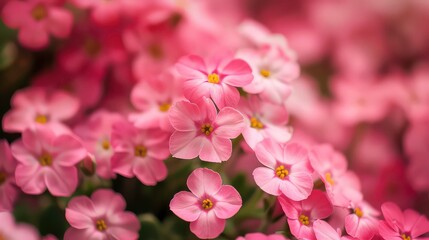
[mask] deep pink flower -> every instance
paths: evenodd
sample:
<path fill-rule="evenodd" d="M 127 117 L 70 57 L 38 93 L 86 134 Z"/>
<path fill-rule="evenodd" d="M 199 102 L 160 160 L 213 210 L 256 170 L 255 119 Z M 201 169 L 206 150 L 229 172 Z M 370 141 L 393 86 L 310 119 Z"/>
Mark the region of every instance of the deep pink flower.
<path fill-rule="evenodd" d="M 18 195 L 18 189 L 16 186 L 14 174 L 15 174 L 15 169 L 17 164 L 15 159 L 12 156 L 8 142 L 5 140 L 0 140 L 0 211 L 9 211 L 13 210 L 13 205 Z"/>
<path fill-rule="evenodd" d="M 3 129 L 8 132 L 21 132 L 28 128 L 33 128 L 44 124 L 56 132 L 67 132 L 68 128 L 64 125 L 61 122 L 71 118 L 76 114 L 79 109 L 79 101 L 74 97 L 62 91 L 47 92 L 49 91 L 47 89 L 31 87 L 26 89 L 18 91 L 14 94 L 11 101 L 12 109 L 5 114 L 3 118 Z"/>
<path fill-rule="evenodd" d="M 280 144 L 271 139 L 266 139 L 256 145 L 255 152 L 258 159 L 264 166 L 255 169 L 253 174 L 256 184 L 264 191 L 272 195 L 278 196 L 282 194 L 291 199 L 297 201 L 305 199 L 309 196 L 313 188 L 313 183 L 312 174 L 313 170 L 310 165 L 308 159 L 308 151 L 302 146 L 297 143 Z"/>
<path fill-rule="evenodd" d="M 242 201 L 241 197 L 235 188 L 229 185 L 222 185 L 222 179 L 218 173 L 206 168 L 198 168 L 191 173 L 187 180 L 187 185 L 191 192 L 183 191 L 176 193 L 170 204 L 170 208 L 177 216 L 186 221 L 191 222 L 190 229 L 197 237 L 204 239 L 211 239 L 215 238 L 221 234 L 225 227 L 226 219 L 230 218 L 238 212 L 242 205 Z"/>
<path fill-rule="evenodd" d="M 108 179 L 115 177 L 111 167 L 111 158 L 113 155 L 113 149 L 111 141 L 111 136 L 113 124 L 124 119 L 120 114 L 109 112 L 103 110 L 99 110 L 90 116 L 87 121 L 82 124 L 78 126 L 74 129 L 75 133 L 82 138 L 85 146 L 90 153 L 94 155 L 96 163 L 96 171 L 99 176 L 103 178 Z"/>
<path fill-rule="evenodd" d="M 331 203 L 327 197 L 325 193 L 318 190 L 314 190 L 308 198 L 299 202 L 291 200 L 284 195 L 281 195 L 278 199 L 284 212 L 285 212 L 290 229 L 292 234 L 296 237 L 300 239 L 304 239 L 315 240 L 316 238 L 313 229 L 313 223 L 315 220 L 327 218 L 331 215 L 333 211 L 333 207 Z"/>
<path fill-rule="evenodd" d="M 21 139 L 13 143 L 11 147 L 13 155 L 18 162 L 15 174 L 16 183 L 25 193 L 32 194 L 42 194 L 47 188 L 53 196 L 70 196 L 75 190 L 78 184 L 78 172 L 75 165 L 87 156 L 87 152 L 81 142 L 71 135 L 56 135 L 53 131 L 46 127 L 39 127 L 35 129 L 28 129 L 23 132 Z"/>
<path fill-rule="evenodd" d="M 230 139 L 235 138 L 241 133 L 244 127 L 244 119 L 241 113 L 230 107 L 226 107 L 222 109 L 217 114 L 215 106 L 210 99 L 204 98 L 200 105 L 184 101 L 177 102 L 171 109 L 169 113 L 169 118 L 172 125 L 175 130 L 170 139 L 170 151 L 174 157 L 185 159 L 192 159 L 199 156 L 202 161 L 219 162 L 226 161 L 231 157 L 232 149 L 232 144 Z"/>
<path fill-rule="evenodd" d="M 380 221 L 379 226 L 379 232 L 381 236 L 385 239 L 394 240 L 420 240 L 429 239 L 424 237 L 419 237 L 422 235 L 429 232 L 429 222 L 427 218 L 423 215 L 421 215 L 412 209 L 408 209 L 402 212 L 400 208 L 395 204 L 391 202 L 385 202 L 381 207 L 382 212 L 384 216 L 385 221 Z"/>
<path fill-rule="evenodd" d="M 36 229 L 32 226 L 27 224 L 17 223 L 16 223 L 14 218 L 12 214 L 8 212 L 0 212 L 0 239 L 11 240 L 39 240 L 40 238 L 39 234 Z"/>
<path fill-rule="evenodd" d="M 240 59 L 224 59 L 218 62 L 206 62 L 201 57 L 194 55 L 189 55 L 180 59 L 176 66 L 178 72 L 182 75 L 185 80 L 183 84 L 185 97 L 191 101 L 198 101 L 203 97 L 211 97 L 219 109 L 223 108 L 225 106 L 236 106 L 240 100 L 240 95 L 236 87 L 241 87 L 245 86 L 251 82 L 253 78 L 250 66 L 244 61 Z"/>
<path fill-rule="evenodd" d="M 52 0 L 29 0 L 27 1 L 13 0 L 7 2 L 2 11 L 2 17 L 6 25 L 12 28 L 19 29 L 18 40 L 25 46 L 31 48 L 42 48 L 47 46 L 49 42 L 49 34 L 59 38 L 66 38 L 69 34 L 71 30 L 73 22 L 73 15 L 58 4 L 62 1 Z"/>
<path fill-rule="evenodd" d="M 280 105 L 275 105 L 265 101 L 262 101 L 259 97 L 252 95 L 247 98 L 241 98 L 238 106 L 238 110 L 245 115 L 246 126 L 243 131 L 243 136 L 247 144 L 253 149 L 255 148 L 256 144 L 267 138 L 271 138 L 280 143 L 286 143 L 292 136 L 292 129 L 284 125 L 288 122 L 288 114 L 285 108 Z"/>
<path fill-rule="evenodd" d="M 88 239 L 107 240 L 111 239 L 124 240 L 134 240 L 138 239 L 138 232 L 140 228 L 140 225 L 138 220 L 134 213 L 125 211 L 126 203 L 122 196 L 109 189 L 101 189 L 94 192 L 90 198 L 86 196 L 79 196 L 72 199 L 68 204 L 65 215 L 67 220 L 71 226 L 66 232 L 64 236 L 64 240 Z"/>
<path fill-rule="evenodd" d="M 313 230 L 315 234 L 317 240 L 357 240 L 357 238 L 355 238 L 348 236 L 341 236 L 341 230 L 337 228 L 337 231 L 328 223 L 322 220 L 317 220 L 313 222 Z M 367 239 L 371 239 L 369 238 L 364 238 Z"/>
<path fill-rule="evenodd" d="M 250 233 L 248 234 L 247 234 L 243 237 L 239 237 L 235 240 L 289 240 L 282 235 L 280 234 L 275 234 L 267 235 L 260 233 Z"/>
<path fill-rule="evenodd" d="M 360 239 L 371 239 L 377 233 L 378 225 L 378 221 L 377 217 L 381 214 L 366 202 L 363 201 L 359 203 L 352 203 L 351 206 L 353 212 L 345 217 L 345 228 L 347 233 L 351 236 Z"/>
<path fill-rule="evenodd" d="M 167 159 L 170 154 L 168 147 L 168 134 L 158 129 L 153 129 L 143 130 L 135 128 L 132 124 L 126 121 L 122 121 L 114 124 L 113 127 L 111 140 L 114 151 L 114 153 L 111 159 L 111 165 L 113 172 L 129 178 L 136 176 L 144 185 L 156 185 L 156 183 L 165 179 L 167 175 L 167 169 L 163 160 Z"/>

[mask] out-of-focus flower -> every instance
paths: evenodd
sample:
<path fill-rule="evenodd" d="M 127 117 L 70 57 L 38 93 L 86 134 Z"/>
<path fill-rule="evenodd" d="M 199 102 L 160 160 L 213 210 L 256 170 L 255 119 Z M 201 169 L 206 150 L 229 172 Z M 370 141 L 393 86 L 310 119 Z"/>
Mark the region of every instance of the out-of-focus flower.
<path fill-rule="evenodd" d="M 191 192 L 183 191 L 176 193 L 170 204 L 170 208 L 177 216 L 186 221 L 191 222 L 190 229 L 197 237 L 204 239 L 211 239 L 215 238 L 221 234 L 225 227 L 226 219 L 230 218 L 238 212 L 242 205 L 242 200 L 240 195 L 235 188 L 229 185 L 222 185 L 222 179 L 218 173 L 206 168 L 198 168 L 192 172 L 187 181 L 187 185 Z"/>
<path fill-rule="evenodd" d="M 296 237 L 300 239 L 306 239 L 315 240 L 316 238 L 313 229 L 313 221 L 320 219 L 324 219 L 330 216 L 333 211 L 333 207 L 331 203 L 327 197 L 325 193 L 318 190 L 314 190 L 308 198 L 299 202 L 291 200 L 285 195 L 281 195 L 278 199 L 284 212 L 285 212 L 290 229 L 292 234 Z"/>
<path fill-rule="evenodd" d="M 313 180 L 312 175 L 313 171 L 308 160 L 308 152 L 306 148 L 296 143 L 280 144 L 271 139 L 266 139 L 256 145 L 255 152 L 258 159 L 264 166 L 255 169 L 253 174 L 256 184 L 264 191 L 272 195 L 278 196 L 282 194 L 295 201 L 299 201 L 307 198 L 310 194 L 313 188 Z"/>
<path fill-rule="evenodd" d="M 2 17 L 6 25 L 12 28 L 19 29 L 18 40 L 25 46 L 31 48 L 42 48 L 47 46 L 49 42 L 49 35 L 51 34 L 56 37 L 61 38 L 66 38 L 70 33 L 73 23 L 73 16 L 70 12 L 59 6 L 62 1 L 53 0 L 49 1 L 45 0 L 32 0 L 26 1 L 16 0 L 12 0 L 5 5 L 2 12 Z"/>
<path fill-rule="evenodd" d="M 133 240 L 138 239 L 138 230 L 141 228 L 138 220 L 134 213 L 125 211 L 126 203 L 122 196 L 109 189 L 99 189 L 92 194 L 91 198 L 84 196 L 79 196 L 72 199 L 68 204 L 66 211 L 66 218 L 71 226 L 66 232 L 63 240 L 88 239 L 110 239 Z"/>
<path fill-rule="evenodd" d="M 12 214 L 8 212 L 0 212 L 0 239 L 15 240 L 39 240 L 40 238 L 39 234 L 35 228 L 30 225 L 20 223 L 16 223 L 14 218 Z"/>
<path fill-rule="evenodd" d="M 235 240 L 289 240 L 282 235 L 280 234 L 275 234 L 267 235 L 260 233 L 250 233 L 248 234 L 247 234 L 243 237 L 239 237 Z"/>
<path fill-rule="evenodd" d="M 236 87 L 242 87 L 248 85 L 253 79 L 252 71 L 249 65 L 244 61 L 240 59 L 228 59 L 226 58 L 219 61 L 213 60 L 207 62 L 199 56 L 193 55 L 187 55 L 189 56 L 182 57 L 176 65 L 177 70 L 185 80 L 183 84 L 184 93 L 185 97 L 191 101 L 201 101 L 201 97 L 211 97 L 219 109 L 221 109 L 226 106 L 230 106 L 234 107 L 239 103 L 240 95 Z"/>
<path fill-rule="evenodd" d="M 22 138 L 11 145 L 12 154 L 18 162 L 15 173 L 16 184 L 27 194 L 42 194 L 47 188 L 53 196 L 69 196 L 76 190 L 78 183 L 78 172 L 75 165 L 86 157 L 87 153 L 81 142 L 72 136 L 63 134 L 57 136 L 51 129 L 44 127 L 38 127 L 35 129 L 28 129 L 23 132 Z"/>
<path fill-rule="evenodd" d="M 385 220 L 380 222 L 379 227 L 379 232 L 381 236 L 385 239 L 403 239 L 407 240 L 422 239 L 427 239 L 425 238 L 420 238 L 420 236 L 424 234 L 429 232 L 429 222 L 427 218 L 423 215 L 421 215 L 414 210 L 408 209 L 403 212 L 401 210 L 397 205 L 391 202 L 385 202 L 381 207 L 382 212 Z"/>
<path fill-rule="evenodd" d="M 231 157 L 232 149 L 232 144 L 230 139 L 235 138 L 242 132 L 245 123 L 242 114 L 233 108 L 229 107 L 224 107 L 217 113 L 215 106 L 210 99 L 204 98 L 199 105 L 184 101 L 177 102 L 169 112 L 169 118 L 172 125 L 176 131 L 171 135 L 170 142 L 170 151 L 174 157 L 185 159 L 192 159 L 199 156 L 202 161 L 216 162 L 226 161 Z"/>
<path fill-rule="evenodd" d="M 111 161 L 112 171 L 126 177 L 130 178 L 136 176 L 144 185 L 156 185 L 156 183 L 165 179 L 167 175 L 167 169 L 164 160 L 167 159 L 170 154 L 168 147 L 168 134 L 159 129 L 154 128 L 154 129 L 143 130 L 136 128 L 128 121 L 122 121 L 114 123 L 113 126 L 111 141 L 114 152 Z"/>
<path fill-rule="evenodd" d="M 12 156 L 10 148 L 8 142 L 5 140 L 0 140 L 0 211 L 9 211 L 13 210 L 13 205 L 18 195 L 18 189 L 16 186 L 14 174 L 15 174 L 15 169 L 17 164 L 15 159 Z"/>

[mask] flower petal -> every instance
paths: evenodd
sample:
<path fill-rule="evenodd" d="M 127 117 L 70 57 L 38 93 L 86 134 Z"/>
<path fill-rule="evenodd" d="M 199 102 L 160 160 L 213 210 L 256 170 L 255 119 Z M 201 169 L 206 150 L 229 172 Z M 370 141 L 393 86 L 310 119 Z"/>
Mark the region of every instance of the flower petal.
<path fill-rule="evenodd" d="M 226 107 L 222 109 L 221 109 L 216 118 L 214 122 L 214 123 L 216 127 L 213 133 L 220 137 L 230 139 L 235 138 L 239 135 L 240 135 L 244 128 L 244 118 L 241 113 L 240 113 L 236 110 L 230 107 Z"/>
<path fill-rule="evenodd" d="M 190 227 L 191 232 L 193 232 L 198 238 L 205 239 L 212 239 L 218 237 L 223 231 L 225 227 L 226 220 L 217 218 L 214 212 L 215 211 L 209 211 L 207 212 L 203 211 L 200 215 L 200 217 L 195 221 L 191 222 Z"/>
<path fill-rule="evenodd" d="M 190 190 L 193 194 L 199 198 L 205 195 L 213 196 L 218 192 L 222 185 L 222 180 L 218 172 L 216 172 L 207 168 L 198 168 L 191 173 L 187 180 L 187 185 Z"/>
<path fill-rule="evenodd" d="M 233 216 L 238 212 L 242 205 L 242 200 L 240 195 L 234 187 L 227 185 L 221 187 L 218 193 L 214 196 L 216 200 L 215 206 L 214 206 L 213 210 L 218 218 L 225 219 L 231 218 Z"/>
<path fill-rule="evenodd" d="M 176 193 L 170 203 L 170 210 L 174 213 L 179 217 L 185 221 L 190 222 L 196 221 L 202 211 L 199 205 L 199 201 L 197 197 L 193 194 L 189 192 L 185 191 L 181 191 L 181 192 Z"/>

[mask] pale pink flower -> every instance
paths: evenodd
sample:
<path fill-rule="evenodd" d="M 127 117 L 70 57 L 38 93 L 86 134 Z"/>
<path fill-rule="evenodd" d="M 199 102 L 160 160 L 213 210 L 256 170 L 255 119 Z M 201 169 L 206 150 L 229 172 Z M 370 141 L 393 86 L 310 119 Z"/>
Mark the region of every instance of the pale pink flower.
<path fill-rule="evenodd" d="M 364 201 L 357 203 L 352 203 L 351 206 L 353 212 L 345 217 L 345 227 L 346 231 L 349 235 L 358 239 L 371 239 L 377 233 L 378 225 L 378 221 L 377 217 L 381 214 L 370 205 Z"/>
<path fill-rule="evenodd" d="M 385 239 L 398 240 L 420 240 L 429 239 L 426 237 L 420 237 L 420 236 L 429 232 L 429 222 L 426 217 L 411 209 L 408 209 L 402 212 L 400 208 L 394 203 L 390 202 L 385 202 L 381 207 L 382 212 L 384 216 L 385 221 L 380 221 L 379 226 L 379 232 L 381 236 Z"/>
<path fill-rule="evenodd" d="M 211 239 L 215 238 L 221 234 L 225 227 L 226 219 L 230 218 L 238 212 L 242 205 L 242 200 L 240 195 L 234 187 L 229 185 L 222 185 L 222 179 L 218 173 L 206 168 L 198 168 L 191 173 L 187 180 L 187 185 L 191 192 L 183 191 L 176 193 L 170 204 L 170 209 L 179 217 L 187 222 L 191 222 L 190 229 L 197 237 L 204 239 Z"/>
<path fill-rule="evenodd" d="M 290 83 L 299 76 L 299 66 L 294 60 L 290 59 L 279 51 L 279 49 L 272 47 L 256 50 L 243 50 L 238 53 L 237 56 L 245 60 L 250 64 L 254 78 L 252 82 L 242 88 L 247 92 L 253 94 L 259 94 L 262 99 L 279 105 L 284 103 L 287 98 L 290 94 L 292 89 Z"/>
<path fill-rule="evenodd" d="M 7 2 L 2 11 L 2 17 L 6 25 L 15 29 L 19 29 L 18 38 L 22 45 L 31 48 L 42 48 L 47 46 L 49 42 L 49 35 L 51 34 L 56 37 L 61 38 L 66 38 L 70 33 L 73 22 L 73 15 L 68 11 L 58 5 L 63 1 L 51 0 L 31 0 L 27 1 L 13 0 Z"/>
<path fill-rule="evenodd" d="M 88 120 L 74 128 L 74 132 L 80 137 L 81 137 L 87 150 L 94 155 L 95 160 L 96 164 L 96 171 L 99 176 L 103 178 L 108 179 L 116 177 L 111 168 L 111 158 L 113 155 L 113 149 L 111 141 L 111 136 L 113 124 L 122 120 L 124 118 L 119 114 L 102 110 L 99 110 L 91 115 Z"/>
<path fill-rule="evenodd" d="M 138 232 L 140 228 L 140 223 L 134 213 L 125 211 L 126 203 L 124 199 L 120 194 L 116 193 L 109 189 L 99 189 L 92 194 L 90 198 L 86 196 L 79 196 L 72 199 L 67 205 L 65 216 L 71 226 L 66 232 L 64 236 L 64 240 L 86 239 L 108 240 L 110 239 L 125 240 L 134 240 L 138 239 Z"/>
<path fill-rule="evenodd" d="M 18 91 L 14 94 L 11 100 L 12 109 L 5 114 L 3 118 L 3 129 L 8 132 L 23 132 L 25 129 L 43 125 L 47 126 L 56 132 L 67 132 L 68 128 L 60 122 L 62 122 L 69 119 L 75 115 L 79 109 L 79 101 L 74 97 L 62 91 L 47 92 L 49 91 L 47 89 L 31 87 L 26 89 Z"/>
<path fill-rule="evenodd" d="M 87 156 L 87 152 L 81 142 L 71 135 L 57 135 L 50 129 L 46 127 L 39 127 L 35 129 L 28 129 L 23 132 L 22 138 L 11 145 L 12 153 L 18 162 L 15 174 L 16 183 L 26 194 L 42 194 L 47 188 L 53 196 L 70 196 L 75 190 L 78 184 L 78 171 L 75 165 Z"/>
<path fill-rule="evenodd" d="M 297 201 L 305 199 L 309 196 L 313 188 L 313 182 L 312 175 L 313 171 L 308 160 L 308 152 L 306 148 L 297 143 L 280 144 L 271 139 L 266 139 L 256 145 L 255 152 L 258 159 L 264 166 L 255 169 L 253 174 L 256 184 L 264 191 L 269 194 L 277 196 L 284 194 L 287 197 L 293 200 Z"/>
<path fill-rule="evenodd" d="M 126 121 L 121 121 L 114 124 L 113 127 L 111 141 L 114 151 L 114 153 L 111 159 L 111 165 L 113 172 L 129 178 L 136 176 L 144 185 L 156 185 L 156 183 L 165 179 L 167 175 L 167 169 L 163 160 L 167 159 L 170 154 L 168 147 L 168 134 L 158 129 L 153 129 L 143 130 L 135 128 L 132 124 Z"/>
<path fill-rule="evenodd" d="M 14 174 L 15 174 L 15 170 L 17 163 L 15 159 L 12 156 L 8 142 L 5 140 L 0 140 L 0 211 L 9 211 L 13 210 L 13 205 L 18 195 L 18 189 L 16 186 Z"/>
<path fill-rule="evenodd" d="M 352 172 L 347 170 L 347 162 L 344 156 L 340 153 L 334 150 L 331 145 L 323 144 L 325 145 L 318 145 L 312 148 L 310 152 L 310 161 L 313 168 L 323 182 L 328 196 L 334 206 L 346 207 L 350 207 L 351 202 L 359 202 L 363 197 L 360 191 L 360 182 L 357 176 Z"/>
<path fill-rule="evenodd" d="M 275 234 L 267 235 L 260 233 L 250 233 L 248 234 L 247 234 L 243 237 L 239 237 L 235 240 L 289 240 L 282 235 L 280 234 Z"/>
<path fill-rule="evenodd" d="M 292 136 L 292 128 L 285 126 L 288 120 L 288 114 L 286 110 L 283 106 L 270 103 L 262 100 L 257 96 L 252 95 L 247 98 L 241 98 L 237 108 L 245 117 L 246 126 L 243 131 L 243 136 L 247 144 L 253 149 L 255 148 L 256 144 L 267 138 L 271 138 L 280 143 L 286 143 Z"/>
<path fill-rule="evenodd" d="M 217 114 L 215 106 L 210 99 L 204 98 L 199 105 L 184 101 L 177 102 L 171 109 L 169 113 L 169 118 L 172 125 L 175 130 L 170 139 L 170 151 L 174 157 L 185 159 L 192 159 L 199 156 L 201 160 L 211 162 L 219 162 L 226 161 L 231 157 L 232 149 L 232 144 L 230 139 L 236 138 L 242 131 L 244 127 L 244 119 L 241 113 L 230 107 L 224 107 Z"/>
<path fill-rule="evenodd" d="M 36 229 L 32 226 L 27 224 L 20 223 L 16 223 L 14 218 L 12 214 L 8 212 L 0 212 L 0 239 L 15 240 L 39 240 L 40 238 L 39 234 Z"/>
<path fill-rule="evenodd" d="M 304 200 L 298 202 L 290 199 L 285 195 L 281 195 L 278 199 L 281 205 L 281 206 L 287 217 L 288 224 L 290 228 L 292 234 L 296 237 L 300 239 L 304 239 L 315 240 L 316 238 L 313 229 L 313 222 L 319 219 L 324 219 L 330 216 L 333 211 L 333 207 L 331 203 L 327 197 L 325 193 L 319 190 L 314 190 L 308 198 Z"/>
<path fill-rule="evenodd" d="M 357 238 L 355 238 L 348 236 L 342 236 L 341 231 L 340 229 L 335 230 L 330 224 L 322 220 L 317 220 L 313 222 L 313 230 L 315 234 L 317 240 L 357 240 Z"/>
<path fill-rule="evenodd" d="M 199 56 L 193 55 L 187 55 L 189 56 L 182 57 L 176 65 L 177 70 L 185 80 L 183 84 L 184 92 L 185 97 L 191 101 L 198 101 L 203 97 L 211 97 L 219 109 L 221 109 L 226 106 L 236 106 L 240 100 L 240 95 L 236 87 L 242 87 L 248 85 L 253 79 L 252 71 L 249 65 L 244 61 L 240 59 L 223 59 L 220 61 L 215 61 L 207 62 Z"/>

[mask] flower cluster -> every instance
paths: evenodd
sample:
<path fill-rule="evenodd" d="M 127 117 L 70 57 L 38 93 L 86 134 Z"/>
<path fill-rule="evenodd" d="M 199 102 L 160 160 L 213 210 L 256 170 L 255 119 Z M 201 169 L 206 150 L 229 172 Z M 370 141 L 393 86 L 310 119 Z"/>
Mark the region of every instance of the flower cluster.
<path fill-rule="evenodd" d="M 429 180 L 428 174 L 429 110 L 428 32 L 424 27 L 429 18 L 429 4 L 419 0 L 363 1 L 295 1 L 273 0 L 264 1 L 194 0 L 177 1 L 103 0 L 11 0 L 0 3 L 0 34 L 6 38 L 0 40 L 0 76 L 6 84 L 0 83 L 2 110 L 0 149 L 0 239 L 86 240 L 187 239 L 283 240 L 290 239 L 322 240 L 361 239 L 411 240 L 429 238 L 428 202 Z"/>

